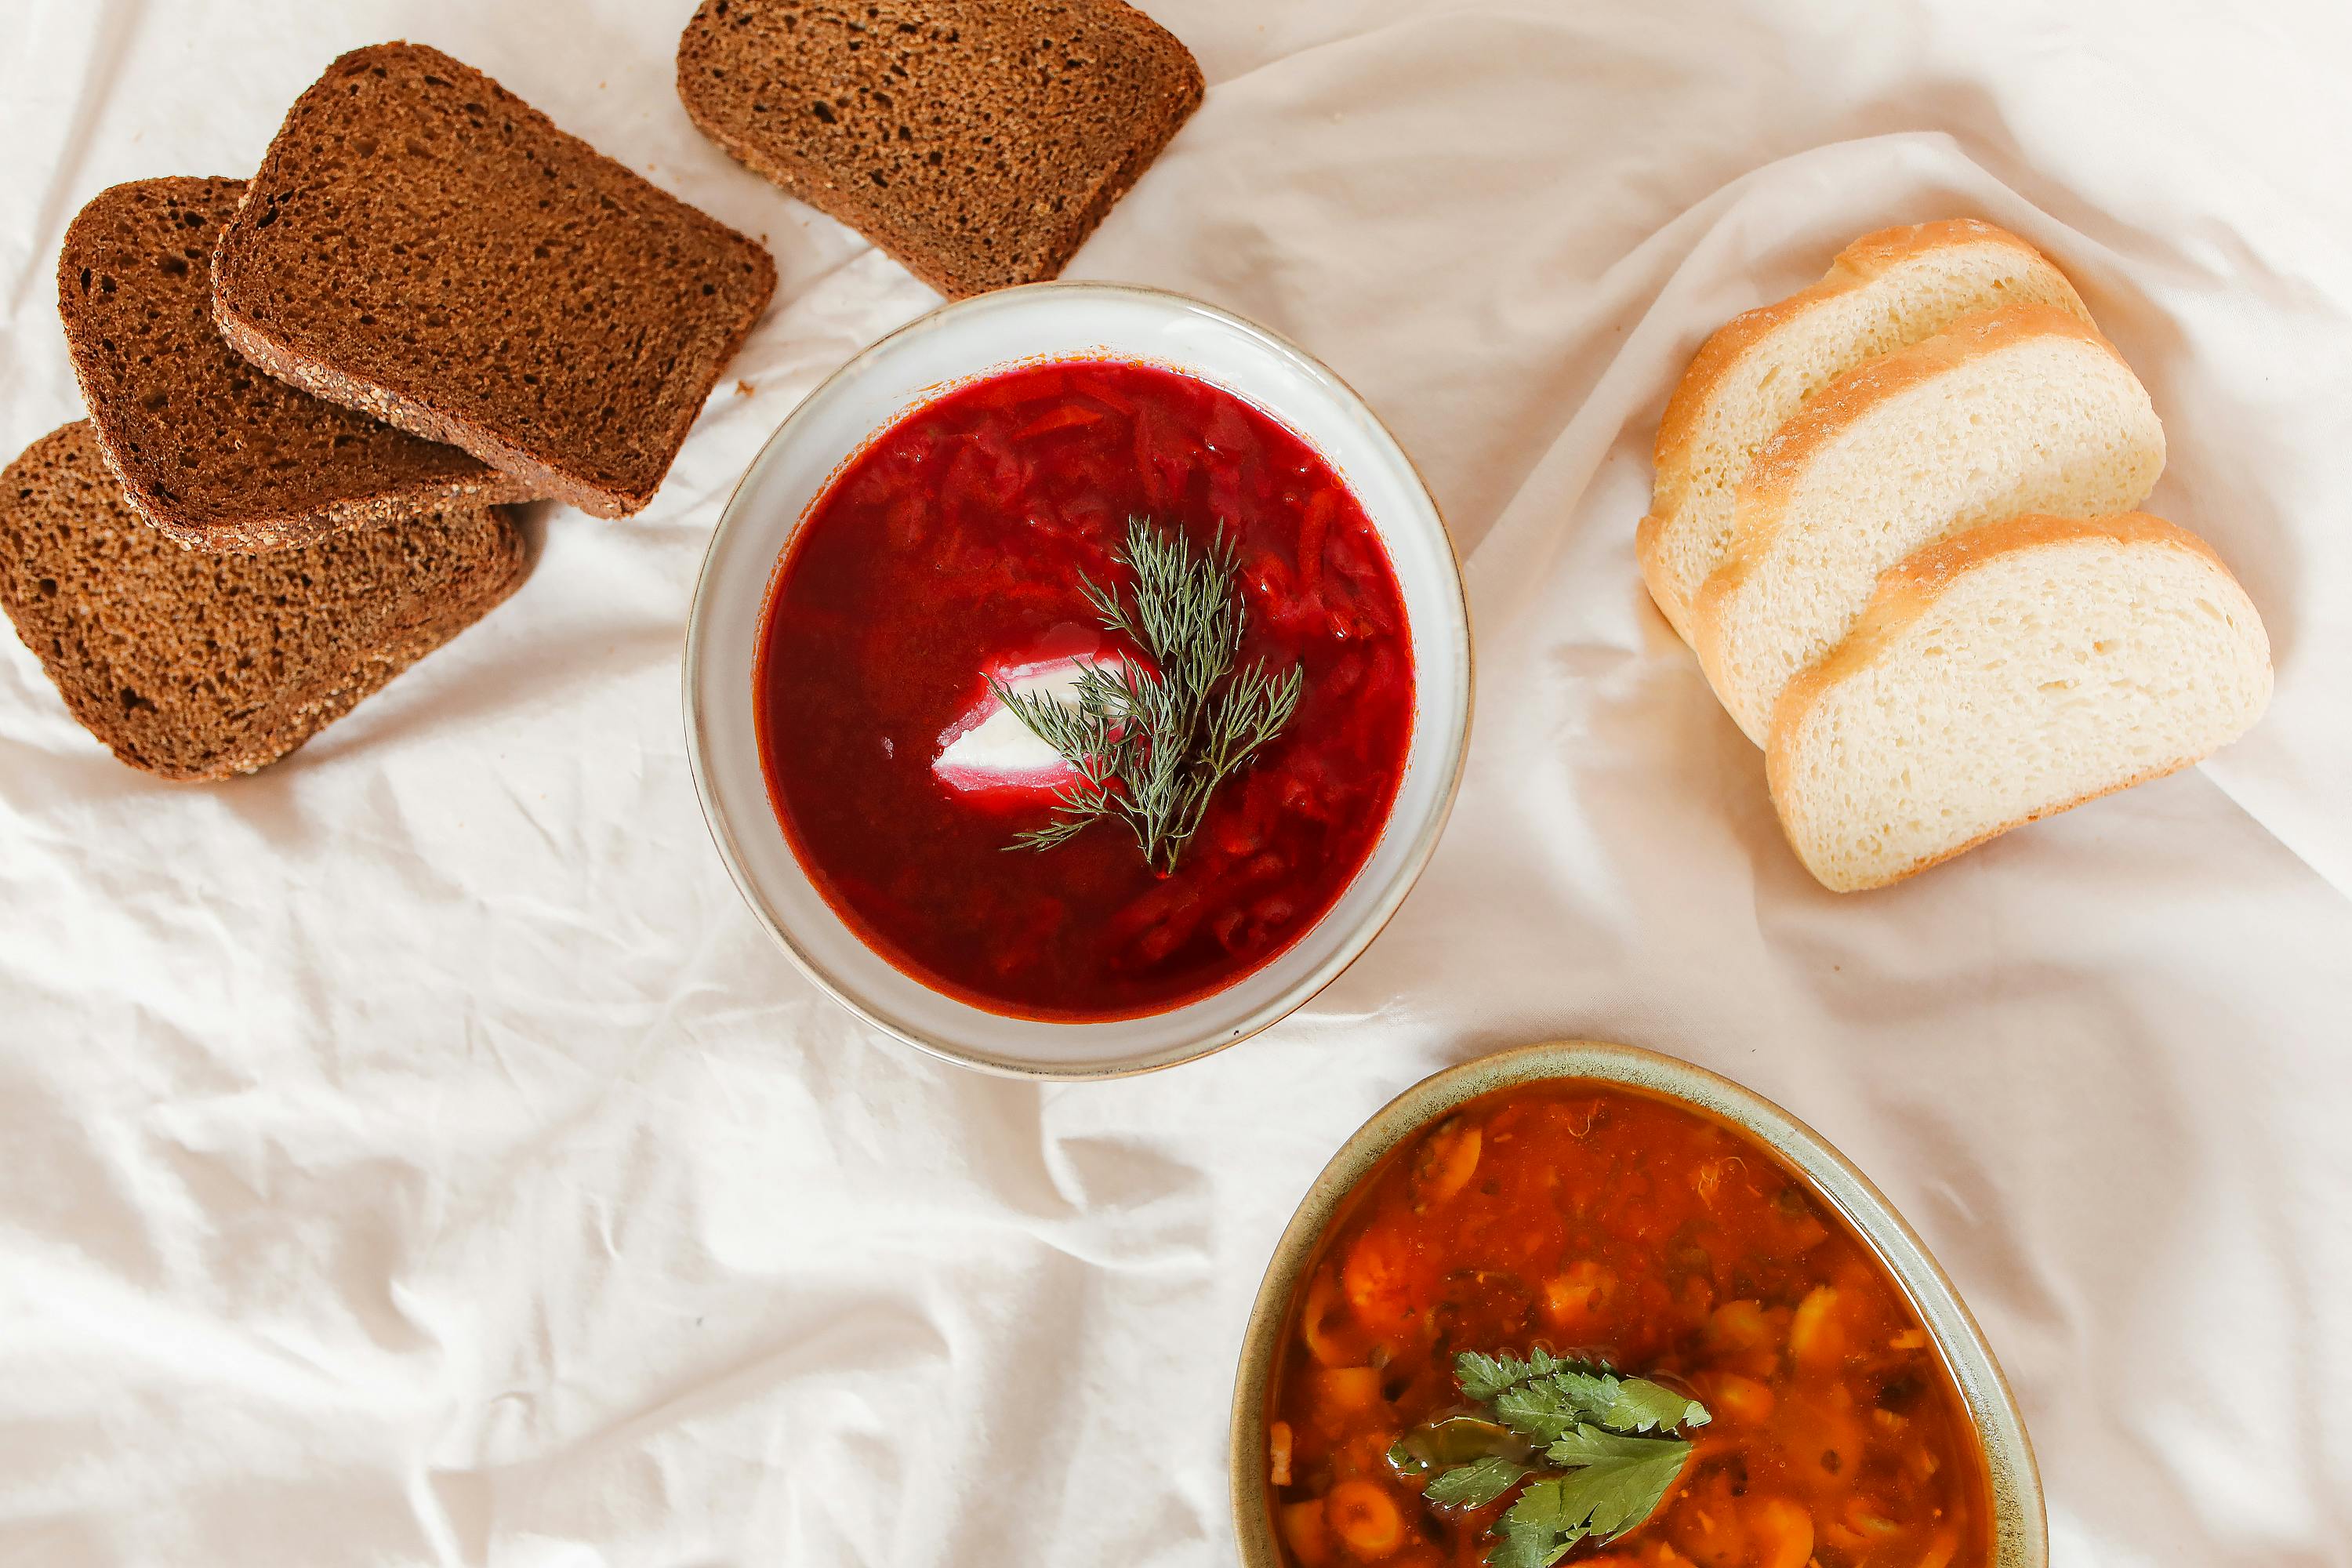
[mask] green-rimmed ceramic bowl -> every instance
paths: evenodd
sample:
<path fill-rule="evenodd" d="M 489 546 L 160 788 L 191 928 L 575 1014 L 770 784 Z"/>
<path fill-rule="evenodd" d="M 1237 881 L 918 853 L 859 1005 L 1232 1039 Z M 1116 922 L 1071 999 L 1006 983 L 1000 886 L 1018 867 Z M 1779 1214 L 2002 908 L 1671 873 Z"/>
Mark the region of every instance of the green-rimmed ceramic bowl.
<path fill-rule="evenodd" d="M 1270 1385 L 1295 1288 L 1349 1193 L 1396 1146 L 1455 1107 L 1480 1095 L 1537 1080 L 1572 1079 L 1625 1086 L 1693 1108 L 1743 1130 L 1804 1177 L 1869 1244 L 1908 1296 L 1959 1389 L 1983 1448 L 1992 1494 L 1994 1561 L 2001 1568 L 2047 1568 L 2047 1524 L 2040 1479 L 2026 1428 L 1996 1360 L 1959 1295 L 1920 1239 L 1874 1185 L 1820 1135 L 1771 1102 L 1717 1074 L 1655 1052 L 1590 1040 L 1528 1045 L 1447 1068 L 1412 1087 L 1379 1111 L 1343 1145 L 1316 1180 L 1277 1244 L 1250 1316 L 1237 1373 L 1231 1426 L 1231 1489 L 1240 1560 L 1246 1568 L 1281 1568 L 1265 1476 Z"/>

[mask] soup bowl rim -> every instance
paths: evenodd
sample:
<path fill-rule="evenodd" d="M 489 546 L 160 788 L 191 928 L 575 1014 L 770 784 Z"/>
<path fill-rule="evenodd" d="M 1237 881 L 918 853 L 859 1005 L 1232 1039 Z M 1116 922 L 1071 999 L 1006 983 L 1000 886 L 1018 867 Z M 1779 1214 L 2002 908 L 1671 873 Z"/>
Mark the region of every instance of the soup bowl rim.
<path fill-rule="evenodd" d="M 1244 1568 L 1285 1568 L 1274 1529 L 1266 1463 L 1269 1396 L 1292 1297 L 1350 1194 L 1391 1152 L 1464 1102 L 1494 1091 L 1549 1081 L 1580 1080 L 1635 1090 L 1728 1123 L 1799 1173 L 1859 1234 L 1917 1312 L 1961 1394 L 1987 1470 L 1992 1503 L 1991 1538 L 1995 1568 L 2048 1568 L 2047 1522 L 2042 1484 L 2028 1430 L 2000 1366 L 1965 1301 L 1919 1236 L 1873 1182 L 1821 1134 L 1767 1098 L 1714 1071 L 1651 1049 L 1589 1039 L 1558 1039 L 1521 1045 L 1443 1068 L 1404 1089 L 1351 1133 L 1318 1174 L 1276 1242 L 1247 1319 L 1236 1372 L 1229 1429 L 1230 1496 L 1239 1558 Z"/>

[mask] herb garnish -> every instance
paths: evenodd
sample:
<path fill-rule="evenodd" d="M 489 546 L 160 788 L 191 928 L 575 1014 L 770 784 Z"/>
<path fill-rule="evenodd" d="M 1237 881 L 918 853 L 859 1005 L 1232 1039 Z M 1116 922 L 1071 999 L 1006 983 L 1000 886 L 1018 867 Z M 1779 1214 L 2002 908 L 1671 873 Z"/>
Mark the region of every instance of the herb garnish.
<path fill-rule="evenodd" d="M 1054 816 L 1045 826 L 1021 833 L 1007 848 L 1049 850 L 1102 818 L 1118 818 L 1129 826 L 1150 868 L 1164 875 L 1172 870 L 1218 786 L 1282 731 L 1295 710 L 1304 685 L 1301 668 L 1277 679 L 1259 665 L 1234 673 L 1247 612 L 1234 590 L 1236 553 L 1222 531 L 1204 556 L 1196 556 L 1182 534 L 1131 516 L 1120 561 L 1135 577 L 1133 603 L 1081 573 L 1080 584 L 1106 631 L 1129 639 L 1150 658 L 1149 668 L 1129 661 L 1085 665 L 1069 700 L 1049 692 L 1017 693 L 993 675 L 988 680 L 1000 701 L 1070 764 L 1078 776 L 1060 789 Z"/>
<path fill-rule="evenodd" d="M 1559 1359 L 1537 1347 L 1526 1358 L 1464 1352 L 1455 1359 L 1455 1381 L 1465 1398 L 1490 1410 L 1492 1420 L 1455 1415 L 1409 1432 L 1390 1448 L 1389 1462 L 1402 1473 L 1426 1474 L 1449 1460 L 1464 1460 L 1432 1476 L 1422 1493 L 1429 1503 L 1465 1510 L 1489 1506 L 1524 1480 L 1528 1484 L 1492 1529 L 1498 1543 L 1486 1553 L 1487 1568 L 1549 1568 L 1585 1538 L 1612 1539 L 1645 1521 L 1680 1475 L 1694 1445 L 1675 1434 L 1712 1419 L 1704 1405 L 1652 1381 L 1621 1377 L 1604 1363 Z M 1465 1450 L 1465 1443 L 1489 1450 L 1472 1458 Z"/>

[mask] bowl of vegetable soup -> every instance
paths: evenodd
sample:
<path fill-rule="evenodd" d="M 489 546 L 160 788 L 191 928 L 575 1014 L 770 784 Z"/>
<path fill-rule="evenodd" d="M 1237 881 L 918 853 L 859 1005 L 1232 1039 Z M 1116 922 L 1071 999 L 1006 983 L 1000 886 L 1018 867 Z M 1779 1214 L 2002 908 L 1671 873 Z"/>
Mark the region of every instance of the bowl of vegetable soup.
<path fill-rule="evenodd" d="M 1241 1560 L 1247 1567 L 1542 1568 L 2047 1568 L 2046 1529 L 2038 1472 L 2022 1419 L 1979 1328 L 1922 1242 L 1866 1177 L 1801 1121 L 1736 1083 L 1674 1058 L 1622 1046 L 1564 1041 L 1522 1047 L 1445 1069 L 1409 1089 L 1367 1122 L 1322 1172 L 1276 1247 L 1246 1331 L 1232 1416 L 1232 1497 Z"/>

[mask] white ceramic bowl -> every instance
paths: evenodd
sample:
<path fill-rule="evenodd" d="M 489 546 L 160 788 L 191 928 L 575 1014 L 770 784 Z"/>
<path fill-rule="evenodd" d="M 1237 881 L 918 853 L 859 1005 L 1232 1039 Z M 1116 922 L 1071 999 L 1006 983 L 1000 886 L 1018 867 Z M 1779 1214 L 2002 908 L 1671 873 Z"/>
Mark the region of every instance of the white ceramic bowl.
<path fill-rule="evenodd" d="M 1466 745 L 1471 698 L 1471 641 L 1459 564 L 1431 495 L 1396 441 L 1349 388 L 1297 346 L 1231 314 L 1176 295 L 1126 286 L 1057 282 L 1004 290 L 943 307 L 875 344 L 837 371 L 790 416 L 757 457 L 720 517 L 698 581 L 687 631 L 684 698 L 689 756 L 703 809 L 721 855 L 750 905 L 808 976 L 854 1012 L 904 1041 L 972 1067 L 1025 1077 L 1079 1078 L 1140 1072 L 1201 1056 L 1262 1030 L 1302 1005 L 1359 955 L 1394 912 L 1431 855 L 1455 793 Z M 839 469 L 904 415 L 961 384 L 1027 363 L 1084 358 L 1152 363 L 1210 382 L 1244 399 L 1306 439 L 1347 483 L 1381 534 L 1403 594 L 1415 667 L 1413 731 L 1403 777 L 1381 839 L 1332 910 L 1275 960 L 1213 994 L 1156 1015 L 1108 1022 L 1045 1023 L 997 1015 L 935 991 L 877 954 L 827 904 L 777 824 L 761 764 L 754 713 L 754 655 L 771 581 L 803 519 Z"/>

